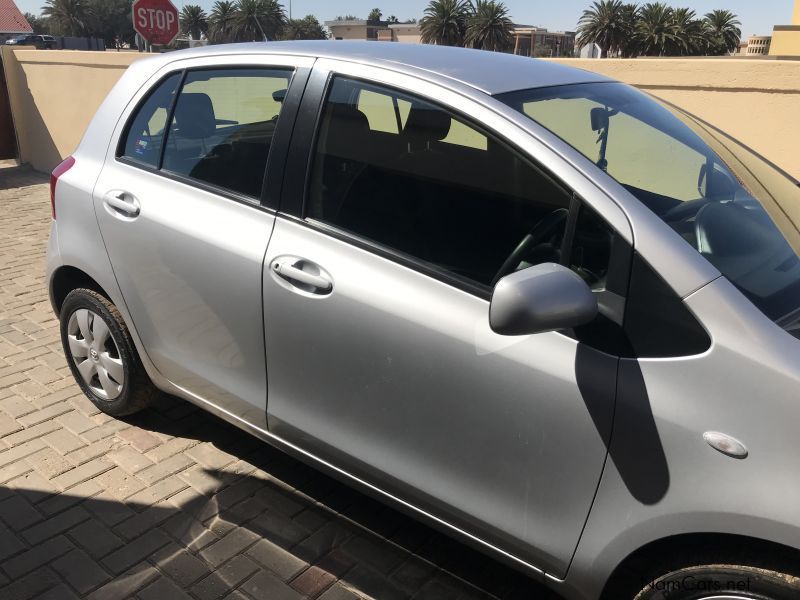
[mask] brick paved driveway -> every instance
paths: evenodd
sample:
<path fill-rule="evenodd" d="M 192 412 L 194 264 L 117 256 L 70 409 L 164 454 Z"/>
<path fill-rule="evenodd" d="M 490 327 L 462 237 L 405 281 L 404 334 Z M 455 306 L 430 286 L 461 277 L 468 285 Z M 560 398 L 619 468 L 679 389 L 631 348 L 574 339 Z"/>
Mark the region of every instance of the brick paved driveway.
<path fill-rule="evenodd" d="M 100 414 L 74 384 L 62 354 L 56 321 L 50 308 L 43 282 L 45 244 L 50 217 L 47 178 L 25 169 L 0 167 L 0 599 L 47 598 L 138 599 L 149 600 L 233 598 L 288 599 L 307 597 L 334 600 L 356 598 L 543 598 L 552 596 L 527 578 L 346 487 L 182 401 L 167 398 L 153 408 L 123 421 Z"/>

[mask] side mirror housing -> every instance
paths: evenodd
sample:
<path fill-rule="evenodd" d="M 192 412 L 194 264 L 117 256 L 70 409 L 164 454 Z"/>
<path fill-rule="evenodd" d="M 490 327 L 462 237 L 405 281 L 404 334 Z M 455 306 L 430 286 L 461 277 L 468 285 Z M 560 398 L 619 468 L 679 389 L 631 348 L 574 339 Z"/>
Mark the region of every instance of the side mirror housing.
<path fill-rule="evenodd" d="M 604 129 L 607 129 L 609 124 L 609 113 L 605 108 L 599 107 L 595 107 L 590 110 L 590 122 L 592 130 L 598 132 Z"/>
<path fill-rule="evenodd" d="M 554 263 L 544 263 L 515 272 L 503 278 L 497 283 L 492 296 L 489 311 L 490 328 L 500 335 L 526 335 L 575 327 L 592 321 L 598 313 L 598 302 L 590 288 L 577 274 L 562 266 Z"/>

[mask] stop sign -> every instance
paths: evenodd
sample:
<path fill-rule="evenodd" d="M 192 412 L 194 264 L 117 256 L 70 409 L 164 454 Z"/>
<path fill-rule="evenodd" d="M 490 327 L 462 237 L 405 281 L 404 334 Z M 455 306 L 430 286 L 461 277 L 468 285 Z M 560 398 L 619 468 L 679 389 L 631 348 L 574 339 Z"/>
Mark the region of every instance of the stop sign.
<path fill-rule="evenodd" d="M 133 24 L 135 31 L 152 44 L 167 45 L 176 37 L 179 31 L 178 12 L 170 0 L 135 0 L 132 6 Z"/>

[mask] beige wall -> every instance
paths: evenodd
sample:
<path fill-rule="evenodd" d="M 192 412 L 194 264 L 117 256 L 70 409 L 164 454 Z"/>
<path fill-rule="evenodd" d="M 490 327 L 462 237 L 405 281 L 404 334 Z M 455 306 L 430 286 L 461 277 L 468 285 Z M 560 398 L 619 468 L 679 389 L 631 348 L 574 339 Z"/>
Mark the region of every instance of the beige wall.
<path fill-rule="evenodd" d="M 784 61 L 753 59 L 606 59 L 600 60 L 554 59 L 565 64 L 599 72 L 632 84 L 679 106 L 733 135 L 800 179 L 800 61 Z M 91 117 L 113 84 L 129 64 L 144 55 L 133 53 L 22 50 L 2 47 L 22 162 L 29 162 L 38 170 L 49 171 L 76 147 Z"/>
<path fill-rule="evenodd" d="M 21 161 L 41 171 L 49 171 L 75 149 L 91 118 L 111 88 L 129 64 L 145 55 L 134 52 L 98 52 L 16 49 L 4 46 L 2 53 Z"/>
<path fill-rule="evenodd" d="M 368 33 L 366 24 L 364 25 L 329 25 L 329 29 L 331 30 L 331 39 L 339 38 L 346 40 L 366 40 Z"/>

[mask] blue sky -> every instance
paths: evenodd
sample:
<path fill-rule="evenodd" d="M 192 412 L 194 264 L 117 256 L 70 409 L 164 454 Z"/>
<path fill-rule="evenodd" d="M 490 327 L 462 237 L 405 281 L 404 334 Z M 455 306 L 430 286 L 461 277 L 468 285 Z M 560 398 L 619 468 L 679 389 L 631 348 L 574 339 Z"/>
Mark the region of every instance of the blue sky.
<path fill-rule="evenodd" d="M 743 38 L 753 34 L 770 34 L 774 24 L 790 24 L 793 0 L 689 0 L 668 3 L 677 6 L 688 6 L 700 14 L 719 8 L 726 8 L 736 13 L 742 23 Z M 334 19 L 338 15 L 351 14 L 365 18 L 371 8 L 378 6 L 386 16 L 394 14 L 400 19 L 421 18 L 428 0 L 291 0 L 292 16 L 296 18 L 309 14 L 315 14 L 321 21 Z M 583 9 L 590 5 L 590 0 L 560 0 L 556 2 L 540 0 L 505 0 L 514 22 L 541 26 L 556 30 L 574 29 Z M 15 0 L 23 12 L 39 13 L 44 0 Z M 178 8 L 187 3 L 197 3 L 207 9 L 213 4 L 213 0 L 172 0 Z M 288 11 L 290 0 L 281 0 Z"/>

